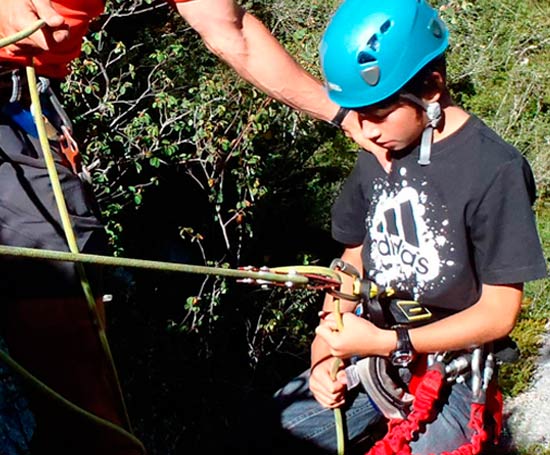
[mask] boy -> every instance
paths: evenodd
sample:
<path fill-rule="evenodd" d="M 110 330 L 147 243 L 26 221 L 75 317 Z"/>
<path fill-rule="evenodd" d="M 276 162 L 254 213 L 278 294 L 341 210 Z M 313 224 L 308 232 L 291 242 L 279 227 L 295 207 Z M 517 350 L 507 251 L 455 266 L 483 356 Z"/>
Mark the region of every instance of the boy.
<path fill-rule="evenodd" d="M 319 447 L 334 452 L 337 444 L 332 409 L 344 406 L 350 445 L 365 450 L 363 442 L 383 416 L 364 390 L 349 390 L 343 366 L 334 379 L 331 370 L 335 356 L 343 359 L 376 357 L 387 359 L 387 364 L 399 367 L 400 379 L 405 377 L 404 366 L 413 372 L 426 365 L 426 356 L 433 353 L 471 352 L 471 348 L 505 338 L 512 331 L 521 307 L 523 282 L 543 278 L 547 273 L 531 207 L 536 195 L 531 169 L 520 153 L 473 115 L 453 104 L 445 84 L 445 51 L 448 45 L 448 29 L 425 0 L 388 0 L 384 2 L 345 0 L 333 17 L 320 44 L 321 62 L 330 98 L 338 104 L 358 112 L 365 136 L 385 151 L 361 152 L 332 210 L 332 232 L 335 239 L 346 246 L 341 259 L 363 272 L 363 278 L 383 289 L 389 288 L 410 295 L 431 318 L 424 325 L 397 327 L 394 320 L 375 325 L 372 313 L 366 318 L 354 314 L 356 302 L 342 300 L 343 329 L 338 329 L 332 309 L 332 297 L 326 299 L 311 350 L 311 369 L 280 390 L 276 396 L 282 407 L 282 425 L 294 436 L 311 441 Z M 442 399 L 433 419 L 419 430 L 409 445 L 412 453 L 422 455 L 455 450 L 469 443 L 474 431 L 468 425 L 472 400 L 471 375 L 444 387 Z M 343 276 L 345 292 L 351 293 L 350 278 Z"/>

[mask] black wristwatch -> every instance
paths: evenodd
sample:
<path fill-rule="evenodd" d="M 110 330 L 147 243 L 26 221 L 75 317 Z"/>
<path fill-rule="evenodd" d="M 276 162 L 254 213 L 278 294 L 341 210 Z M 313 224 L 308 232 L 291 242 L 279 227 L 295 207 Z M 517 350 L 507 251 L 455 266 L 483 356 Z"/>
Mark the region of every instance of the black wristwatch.
<path fill-rule="evenodd" d="M 390 357 L 391 363 L 395 366 L 402 367 L 406 367 L 414 360 L 415 356 L 415 352 L 411 342 L 407 328 L 402 326 L 393 327 L 397 334 L 397 346 L 395 350 L 391 352 Z"/>

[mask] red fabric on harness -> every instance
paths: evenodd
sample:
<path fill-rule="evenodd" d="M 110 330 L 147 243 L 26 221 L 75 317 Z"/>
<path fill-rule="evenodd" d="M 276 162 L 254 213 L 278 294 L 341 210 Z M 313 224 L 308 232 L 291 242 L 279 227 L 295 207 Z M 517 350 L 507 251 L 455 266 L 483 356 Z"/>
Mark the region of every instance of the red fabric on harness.
<path fill-rule="evenodd" d="M 415 397 L 412 410 L 406 419 L 389 420 L 387 434 L 370 449 L 365 455 L 411 455 L 410 442 L 422 424 L 431 420 L 436 409 L 435 403 L 445 382 L 443 370 L 431 369 L 426 372 L 416 384 Z M 472 403 L 469 426 L 474 431 L 470 442 L 450 452 L 444 452 L 438 455 L 478 455 L 481 451 L 483 444 L 489 439 L 485 424 L 485 418 L 490 416 L 493 420 L 495 429 L 494 434 L 495 442 L 500 434 L 502 427 L 502 395 L 493 382 L 487 391 L 486 403 Z"/>
<path fill-rule="evenodd" d="M 104 4 L 103 0 L 52 0 L 52 4 L 55 10 L 65 18 L 65 22 L 69 29 L 69 39 L 60 44 L 55 44 L 51 45 L 51 50 L 36 55 L 33 60 L 36 70 L 39 75 L 55 78 L 64 78 L 69 72 L 68 66 L 71 61 L 80 55 L 82 41 L 85 34 L 87 33 L 89 24 L 92 19 L 100 15 L 104 8 Z M 5 49 L 0 49 L 0 63 L 5 62 L 13 66 L 22 66 L 29 65 L 31 61 L 29 56 L 14 56 L 7 53 Z"/>
<path fill-rule="evenodd" d="M 385 437 L 374 445 L 365 455 L 407 455 L 411 454 L 409 443 L 420 426 L 421 422 L 428 421 L 435 408 L 435 402 L 439 396 L 439 392 L 444 384 L 445 379 L 442 371 L 435 369 L 431 369 L 423 376 L 422 381 L 417 385 L 413 409 L 406 419 L 390 420 L 388 424 L 388 431 Z"/>

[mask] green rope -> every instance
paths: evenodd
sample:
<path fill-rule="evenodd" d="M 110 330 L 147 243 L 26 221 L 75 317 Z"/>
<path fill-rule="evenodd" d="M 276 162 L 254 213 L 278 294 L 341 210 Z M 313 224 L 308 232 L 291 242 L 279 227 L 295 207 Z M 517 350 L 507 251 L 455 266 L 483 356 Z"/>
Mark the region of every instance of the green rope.
<path fill-rule="evenodd" d="M 99 255 L 48 250 L 0 245 L 0 255 L 29 258 L 40 260 L 48 260 L 74 262 L 120 267 L 138 268 L 150 270 L 208 275 L 223 276 L 244 279 L 248 278 L 254 280 L 288 284 L 289 287 L 295 286 L 306 286 L 310 280 L 301 273 L 314 273 L 332 278 L 334 276 L 329 268 L 310 266 L 295 266 L 274 268 L 269 271 L 256 271 L 194 265 L 130 258 L 105 256 Z"/>
<path fill-rule="evenodd" d="M 40 101 L 34 67 L 31 65 L 26 67 L 26 71 L 33 110 L 33 116 L 35 121 L 42 150 L 66 237 L 71 252 L 78 253 L 78 247 L 62 191 L 46 131 Z M 119 432 L 131 438 L 132 442 L 136 441 L 135 437 L 131 436 L 131 427 L 120 384 L 110 349 L 101 320 L 98 314 L 94 297 L 82 264 L 77 262 L 75 266 L 80 277 L 81 284 L 88 306 L 90 317 L 97 330 L 99 339 L 110 368 L 113 380 L 117 387 L 119 404 L 128 432 L 121 428 Z M 64 405 L 69 406 L 81 415 L 98 423 L 103 426 L 108 426 L 112 429 L 118 427 L 114 424 L 106 422 L 69 402 L 48 387 L 38 381 L 16 362 L 6 353 L 0 350 L 0 358 L 22 377 L 25 381 L 33 383 L 37 388 Z M 0 48 L 7 46 L 27 37 L 45 25 L 45 20 L 38 20 L 29 27 L 12 36 L 6 37 L 0 40 Z M 145 451 L 142 444 L 138 441 L 141 452 Z"/>
<path fill-rule="evenodd" d="M 53 399 L 67 411 L 78 416 L 84 417 L 88 421 L 94 425 L 106 428 L 121 436 L 125 439 L 129 441 L 145 454 L 145 449 L 142 443 L 135 436 L 124 429 L 108 420 L 101 418 L 90 412 L 76 405 L 42 382 L 10 357 L 7 353 L 0 349 L 0 360 L 9 367 L 22 378 L 25 383 L 40 393 L 45 395 Z"/>
<path fill-rule="evenodd" d="M 345 455 L 346 437 L 344 423 L 344 416 L 341 408 L 334 408 L 334 417 L 336 430 L 337 448 L 337 455 Z M 340 305 L 340 299 L 337 297 L 333 297 L 333 311 L 335 316 L 337 327 L 337 331 L 341 331 L 343 328 L 343 322 Z M 335 356 L 331 368 L 331 376 L 332 380 L 335 380 L 339 369 L 343 362 L 343 360 Z"/>
<path fill-rule="evenodd" d="M 33 114 L 39 135 L 40 142 L 70 252 L 65 252 L 18 247 L 11 247 L 0 245 L 0 255 L 38 259 L 74 262 L 78 273 L 93 323 L 97 328 L 99 337 L 104 351 L 111 368 L 113 379 L 117 386 L 120 404 L 128 431 L 75 405 L 41 382 L 17 363 L 7 354 L 0 349 L 0 359 L 21 376 L 24 380 L 55 399 L 66 408 L 86 417 L 95 424 L 108 428 L 120 434 L 139 446 L 140 450 L 146 451 L 140 441 L 131 434 L 131 426 L 111 351 L 106 337 L 105 330 L 98 315 L 95 300 L 83 264 L 88 263 L 103 265 L 142 268 L 153 270 L 223 276 L 254 280 L 258 283 L 283 283 L 290 287 L 296 285 L 306 286 L 309 282 L 308 277 L 298 274 L 303 273 L 316 274 L 340 281 L 339 275 L 330 268 L 311 266 L 293 266 L 276 268 L 269 271 L 236 270 L 232 269 L 126 258 L 86 254 L 80 253 L 66 204 L 46 132 L 36 80 L 36 75 L 33 66 L 28 66 L 26 70 L 33 107 Z M 45 21 L 39 20 L 30 27 L 12 36 L 0 39 L 0 48 L 7 46 L 27 37 L 44 26 Z M 345 451 L 345 433 L 341 409 L 335 409 L 334 414 L 336 423 L 338 454 L 343 455 Z M 338 330 L 342 328 L 338 299 L 335 299 L 335 312 L 337 316 Z M 334 377 L 342 360 L 336 358 L 332 368 Z"/>
<path fill-rule="evenodd" d="M 13 35 L 6 37 L 0 39 L 0 48 L 2 48 L 15 43 L 29 36 L 37 31 L 43 26 L 45 25 L 45 21 L 41 19 L 32 24 L 31 26 Z"/>

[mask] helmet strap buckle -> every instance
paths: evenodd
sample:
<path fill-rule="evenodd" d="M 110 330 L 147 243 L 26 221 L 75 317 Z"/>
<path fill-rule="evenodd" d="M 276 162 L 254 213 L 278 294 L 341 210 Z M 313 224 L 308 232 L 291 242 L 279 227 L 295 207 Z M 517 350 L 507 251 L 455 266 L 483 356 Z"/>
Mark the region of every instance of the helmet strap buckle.
<path fill-rule="evenodd" d="M 432 102 L 423 105 L 428 118 L 428 122 L 422 134 L 418 162 L 421 166 L 430 165 L 431 147 L 433 140 L 433 131 L 440 123 L 442 116 L 441 107 L 438 102 Z"/>
<path fill-rule="evenodd" d="M 428 125 L 434 128 L 438 126 L 441 120 L 442 116 L 441 107 L 438 102 L 431 102 L 426 105 L 425 108 L 428 119 Z"/>

